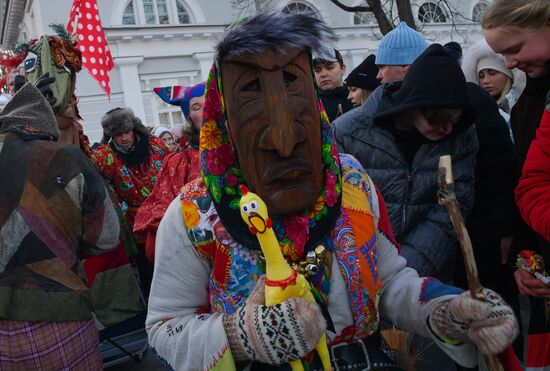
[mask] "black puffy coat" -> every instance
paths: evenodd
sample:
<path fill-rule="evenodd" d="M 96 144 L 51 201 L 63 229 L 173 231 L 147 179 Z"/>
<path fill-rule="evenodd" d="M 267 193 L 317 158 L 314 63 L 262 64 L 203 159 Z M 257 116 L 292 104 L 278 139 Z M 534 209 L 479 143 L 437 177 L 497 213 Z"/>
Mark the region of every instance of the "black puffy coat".
<path fill-rule="evenodd" d="M 454 258 L 458 247 L 456 235 L 446 209 L 437 203 L 438 175 L 438 161 L 440 156 L 450 154 L 453 160 L 453 171 L 455 179 L 455 191 L 464 215 L 470 211 L 474 202 L 474 172 L 478 142 L 473 124 L 455 131 L 443 140 L 423 143 L 414 156 L 410 168 L 390 129 L 372 119 L 378 111 L 381 99 L 387 89 L 394 89 L 399 83 L 378 87 L 365 104 L 345 114 L 335 121 L 334 129 L 339 151 L 350 154 L 358 159 L 381 192 L 387 205 L 389 215 L 395 235 L 401 246 L 400 252 L 407 260 L 409 266 L 417 270 L 420 275 L 431 275 L 445 281 L 451 280 L 454 269 Z"/>

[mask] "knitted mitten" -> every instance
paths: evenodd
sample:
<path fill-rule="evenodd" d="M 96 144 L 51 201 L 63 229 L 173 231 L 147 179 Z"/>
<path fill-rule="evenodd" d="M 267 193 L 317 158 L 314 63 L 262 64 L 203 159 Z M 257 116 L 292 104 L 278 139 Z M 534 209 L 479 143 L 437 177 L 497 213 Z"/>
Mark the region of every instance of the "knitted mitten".
<path fill-rule="evenodd" d="M 517 321 L 512 310 L 498 294 L 491 290 L 484 289 L 486 300 L 482 301 L 472 298 L 469 292 L 465 292 L 458 296 L 442 303 L 433 310 L 429 318 L 429 323 L 432 330 L 443 339 L 459 341 L 470 339 L 478 346 L 483 354 L 491 355 L 500 353 L 510 344 L 519 333 Z"/>
<path fill-rule="evenodd" d="M 260 278 L 255 288 L 244 304 L 232 315 L 224 315 L 223 323 L 229 342 L 234 361 L 252 360 L 273 365 L 279 365 L 295 359 L 300 359 L 314 349 L 326 327 L 326 323 L 318 305 L 300 298 L 292 298 L 280 304 L 265 307 L 264 286 L 264 278 Z"/>

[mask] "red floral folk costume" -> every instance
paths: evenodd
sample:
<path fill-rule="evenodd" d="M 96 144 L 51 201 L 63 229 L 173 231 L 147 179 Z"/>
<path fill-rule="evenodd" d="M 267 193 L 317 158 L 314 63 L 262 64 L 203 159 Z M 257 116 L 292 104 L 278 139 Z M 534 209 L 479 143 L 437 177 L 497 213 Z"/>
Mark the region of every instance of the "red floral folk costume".
<path fill-rule="evenodd" d="M 140 119 L 136 117 L 130 109 L 116 108 L 107 112 L 101 121 L 104 131 L 104 144 L 100 145 L 90 156 L 95 166 L 114 191 L 112 197 L 114 203 L 118 205 L 119 217 L 124 234 L 121 234 L 121 241 L 126 247 L 128 253 L 134 255 L 140 277 L 141 284 L 146 296 L 148 295 L 153 268 L 146 258 L 143 245 L 145 241 L 132 233 L 136 213 L 139 207 L 151 193 L 155 185 L 164 157 L 170 152 L 161 139 L 150 136 L 147 130 L 142 124 Z M 128 147 L 121 147 L 112 139 L 118 135 L 133 132 L 134 140 L 132 145 Z M 137 243 L 137 251 L 127 248 Z"/>
<path fill-rule="evenodd" d="M 151 194 L 156 183 L 158 174 L 161 168 L 162 162 L 168 151 L 161 139 L 153 137 L 148 138 L 150 145 L 150 152 L 145 161 L 137 164 L 129 165 L 125 163 L 121 155 L 114 149 L 112 144 L 108 144 L 100 145 L 94 153 L 92 159 L 96 167 L 100 172 L 112 185 L 117 195 L 127 206 L 125 213 L 129 226 L 132 228 L 137 210 L 145 200 Z M 138 244 L 145 241 L 138 238 Z"/>
<path fill-rule="evenodd" d="M 135 217 L 134 232 L 144 239 L 147 258 L 154 262 L 154 255 L 156 232 L 160 222 L 169 204 L 181 191 L 182 186 L 200 176 L 200 169 L 198 145 L 192 141 L 179 152 L 173 153 L 165 157 L 153 191 L 140 207 Z M 158 88 L 154 90 L 165 102 L 180 106 L 185 117 L 189 122 L 189 106 L 191 98 L 203 96 L 206 84 L 201 83 L 190 87 L 177 86 Z M 185 143 L 183 137 L 181 143 Z"/>

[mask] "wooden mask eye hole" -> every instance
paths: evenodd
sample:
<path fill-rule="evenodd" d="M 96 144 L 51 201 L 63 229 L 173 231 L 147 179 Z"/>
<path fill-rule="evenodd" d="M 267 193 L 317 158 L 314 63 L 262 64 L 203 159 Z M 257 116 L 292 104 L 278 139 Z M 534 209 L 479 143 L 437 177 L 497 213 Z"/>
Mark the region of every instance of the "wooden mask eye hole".
<path fill-rule="evenodd" d="M 241 89 L 244 92 L 261 92 L 260 81 L 259 79 L 255 79 L 245 84 Z"/>
<path fill-rule="evenodd" d="M 283 77 L 285 85 L 285 87 L 287 87 L 291 85 L 297 78 L 297 76 L 289 72 L 285 71 L 283 71 Z"/>

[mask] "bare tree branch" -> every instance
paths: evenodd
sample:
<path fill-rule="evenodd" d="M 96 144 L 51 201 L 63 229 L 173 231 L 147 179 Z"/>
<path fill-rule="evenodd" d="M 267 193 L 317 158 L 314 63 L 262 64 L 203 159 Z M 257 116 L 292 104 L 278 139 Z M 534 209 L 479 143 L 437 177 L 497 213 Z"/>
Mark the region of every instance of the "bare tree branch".
<path fill-rule="evenodd" d="M 350 12 L 372 12 L 372 10 L 370 6 L 349 6 L 344 4 L 337 0 L 330 0 L 333 4 L 345 11 Z"/>
<path fill-rule="evenodd" d="M 412 9 L 410 0 L 396 0 L 396 2 L 399 18 L 401 22 L 405 22 L 408 26 L 416 30 L 417 29 Z"/>
<path fill-rule="evenodd" d="M 345 4 L 343 0 L 330 0 L 331 3 L 343 10 L 349 12 L 359 12 L 372 13 L 377 21 L 380 32 L 384 35 L 391 31 L 399 22 L 405 22 L 410 27 L 417 30 L 422 29 L 424 24 L 420 22 L 417 24 L 415 18 L 416 13 L 412 8 L 419 6 L 415 4 L 411 4 L 411 0 L 363 0 L 364 5 L 352 6 Z M 448 22 L 451 23 L 451 33 L 456 32 L 460 34 L 457 25 L 461 20 L 472 21 L 471 18 L 461 13 L 452 0 L 434 0 L 435 3 L 443 8 L 448 16 Z M 249 14 L 253 14 L 261 10 L 272 6 L 273 0 L 231 0 L 232 7 L 239 11 L 239 15 Z M 394 13 L 397 9 L 397 14 Z"/>
<path fill-rule="evenodd" d="M 388 18 L 381 3 L 381 0 L 366 0 L 370 8 L 376 19 L 379 26 L 380 32 L 384 35 L 391 31 L 395 27 Z"/>

